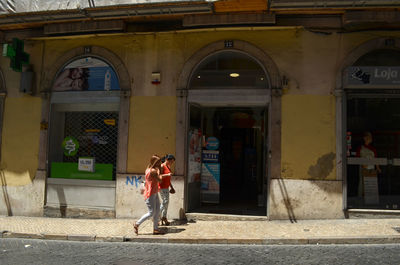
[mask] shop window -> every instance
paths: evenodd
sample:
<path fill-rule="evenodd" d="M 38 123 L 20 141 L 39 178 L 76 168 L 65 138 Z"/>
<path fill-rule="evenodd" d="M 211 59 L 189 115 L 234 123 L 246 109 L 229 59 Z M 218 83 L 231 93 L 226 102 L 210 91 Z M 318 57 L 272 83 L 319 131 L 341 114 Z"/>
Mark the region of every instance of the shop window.
<path fill-rule="evenodd" d="M 99 58 L 86 57 L 75 60 L 68 64 L 59 72 L 53 84 L 53 92 L 51 98 L 51 112 L 49 126 L 49 146 L 48 157 L 49 177 L 54 178 L 100 180 L 115 180 L 117 159 L 119 112 L 120 89 L 117 76 L 112 67 Z"/>
<path fill-rule="evenodd" d="M 349 146 L 348 154 L 350 162 L 347 167 L 348 197 L 349 208 L 369 208 L 392 209 L 400 209 L 400 102 L 400 98 L 356 98 L 347 99 L 348 117 L 347 122 Z M 359 161 L 351 158 L 365 158 L 367 161 Z"/>
<path fill-rule="evenodd" d="M 400 69 L 400 51 L 380 49 L 369 53 L 361 57 L 354 65 L 369 76 L 368 82 L 361 82 L 357 87 L 346 89 L 346 124 L 347 184 L 347 202 L 348 208 L 382 209 L 395 210 L 400 209 L 400 95 L 400 88 L 398 84 Z"/>
<path fill-rule="evenodd" d="M 265 70 L 261 68 L 258 62 L 247 55 L 239 52 L 229 51 L 224 51 L 210 56 L 200 63 L 196 70 L 193 74 L 191 79 L 190 88 L 194 89 L 225 88 L 244 88 L 261 89 L 268 88 L 269 81 L 265 73 Z"/>

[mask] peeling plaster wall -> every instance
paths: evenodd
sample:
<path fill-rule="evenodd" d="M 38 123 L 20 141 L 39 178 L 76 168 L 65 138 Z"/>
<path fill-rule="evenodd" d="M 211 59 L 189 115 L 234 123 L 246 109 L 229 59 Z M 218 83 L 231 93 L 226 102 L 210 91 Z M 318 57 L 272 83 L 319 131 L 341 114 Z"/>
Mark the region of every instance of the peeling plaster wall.
<path fill-rule="evenodd" d="M 270 219 L 309 219 L 332 218 L 343 218 L 342 203 L 342 181 L 336 181 L 336 119 L 335 98 L 332 92 L 335 87 L 335 75 L 341 51 L 341 36 L 336 34 L 326 35 L 320 35 L 301 30 L 297 35 L 298 47 L 293 55 L 293 59 L 289 59 L 282 70 L 288 80 L 288 84 L 283 88 L 281 116 L 281 176 L 270 180 L 268 207 L 268 214 Z"/>
<path fill-rule="evenodd" d="M 332 96 L 308 95 L 283 95 L 282 101 L 282 178 L 293 179 L 303 179 L 332 180 L 336 179 L 335 154 L 335 146 L 336 142 L 335 129 L 335 98 Z"/>
<path fill-rule="evenodd" d="M 45 182 L 46 176 L 44 171 L 38 171 L 34 180 L 28 184 L 24 185 L 14 186 L 3 186 L 0 190 L 0 215 L 21 216 L 43 216 L 43 211 L 45 188 Z"/>
<path fill-rule="evenodd" d="M 269 218 L 272 220 L 289 219 L 293 220 L 310 219 L 332 219 L 345 218 L 342 209 L 342 181 L 336 181 L 302 180 L 278 179 L 272 179 L 270 185 Z"/>

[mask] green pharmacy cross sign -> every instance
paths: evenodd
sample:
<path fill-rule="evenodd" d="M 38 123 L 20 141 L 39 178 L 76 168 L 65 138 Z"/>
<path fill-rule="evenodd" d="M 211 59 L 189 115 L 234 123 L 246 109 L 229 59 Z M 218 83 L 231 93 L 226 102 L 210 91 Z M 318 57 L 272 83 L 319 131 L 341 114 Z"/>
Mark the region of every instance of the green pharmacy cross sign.
<path fill-rule="evenodd" d="M 10 58 L 10 66 L 14 71 L 21 72 L 22 70 L 22 65 L 25 64 L 29 64 L 29 54 L 25 52 L 24 51 L 24 43 L 23 41 L 16 38 L 13 38 L 12 44 L 11 45 L 7 44 L 4 44 L 3 49 L 3 56 L 6 56 Z"/>

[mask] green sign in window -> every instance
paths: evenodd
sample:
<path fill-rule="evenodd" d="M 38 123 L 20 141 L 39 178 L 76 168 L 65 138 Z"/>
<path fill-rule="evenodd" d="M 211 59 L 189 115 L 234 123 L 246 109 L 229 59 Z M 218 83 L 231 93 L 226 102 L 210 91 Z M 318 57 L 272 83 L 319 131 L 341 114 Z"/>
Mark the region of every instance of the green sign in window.
<path fill-rule="evenodd" d="M 113 180 L 113 164 L 99 164 L 101 163 L 95 165 L 95 172 L 90 172 L 78 171 L 78 163 L 66 162 L 52 162 L 51 167 L 51 172 L 50 177 L 53 178 L 79 179 L 98 180 Z"/>

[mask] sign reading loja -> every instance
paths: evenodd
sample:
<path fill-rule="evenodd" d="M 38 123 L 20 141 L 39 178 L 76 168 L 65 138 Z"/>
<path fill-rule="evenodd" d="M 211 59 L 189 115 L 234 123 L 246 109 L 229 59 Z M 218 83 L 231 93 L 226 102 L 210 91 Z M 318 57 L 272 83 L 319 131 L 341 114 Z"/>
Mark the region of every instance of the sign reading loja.
<path fill-rule="evenodd" d="M 383 69 L 379 68 L 375 68 L 374 71 L 374 77 L 377 78 L 381 78 L 386 80 L 397 79 L 398 79 L 399 75 L 399 68 L 395 69 L 388 67 L 390 68 L 385 68 Z"/>
<path fill-rule="evenodd" d="M 349 88 L 354 87 L 366 88 L 371 87 L 399 87 L 400 83 L 400 67 L 393 67 L 379 66 L 373 67 L 353 66 L 345 69 L 344 75 L 344 86 Z"/>

